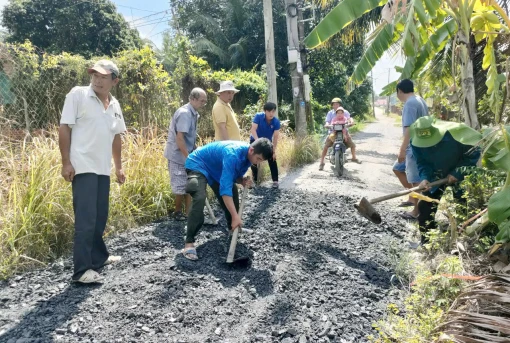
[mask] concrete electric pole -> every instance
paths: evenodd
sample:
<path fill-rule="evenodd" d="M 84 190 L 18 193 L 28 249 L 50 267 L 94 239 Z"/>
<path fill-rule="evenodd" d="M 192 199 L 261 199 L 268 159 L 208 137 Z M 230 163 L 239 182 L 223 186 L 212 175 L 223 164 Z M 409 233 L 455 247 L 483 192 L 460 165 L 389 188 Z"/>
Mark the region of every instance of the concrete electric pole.
<path fill-rule="evenodd" d="M 301 33 L 298 29 L 298 22 L 302 17 L 300 8 L 295 0 L 285 0 L 286 6 L 287 31 L 288 41 L 288 62 L 290 66 L 291 74 L 293 98 L 293 102 L 295 114 L 295 120 L 296 134 L 298 138 L 304 138 L 307 134 L 306 102 L 309 101 L 309 86 L 308 75 L 305 76 L 303 69 L 303 60 L 306 62 L 306 57 L 302 59 L 300 51 L 302 51 L 302 39 L 304 35 L 304 27 L 302 27 Z M 305 79 L 307 85 L 305 88 Z"/>
<path fill-rule="evenodd" d="M 278 104 L 277 99 L 276 71 L 275 63 L 274 44 L 273 16 L 272 13 L 272 0 L 263 0 L 264 29 L 265 35 L 266 68 L 267 79 L 268 89 L 268 101 L 273 103 Z"/>

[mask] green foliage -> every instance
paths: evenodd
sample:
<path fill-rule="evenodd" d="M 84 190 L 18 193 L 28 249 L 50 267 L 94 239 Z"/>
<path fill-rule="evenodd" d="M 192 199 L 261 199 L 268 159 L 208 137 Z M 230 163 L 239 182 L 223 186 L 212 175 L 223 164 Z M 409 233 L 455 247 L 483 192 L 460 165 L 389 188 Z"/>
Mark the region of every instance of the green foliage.
<path fill-rule="evenodd" d="M 499 189 L 495 188 L 496 192 L 490 198 L 488 204 L 488 215 L 490 220 L 498 225 L 500 230 L 496 238 L 497 243 L 505 243 L 510 241 L 510 127 L 501 125 L 497 127 L 486 129 L 483 133 L 484 137 L 480 144 L 484 147 L 483 162 L 486 167 L 490 169 L 503 171 L 506 175 L 506 179 L 504 185 Z"/>
<path fill-rule="evenodd" d="M 322 130 L 327 112 L 331 109 L 330 102 L 333 97 L 341 97 L 344 106 L 358 121 L 371 112 L 369 103 L 369 99 L 371 92 L 371 83 L 367 80 L 351 93 L 347 94 L 345 87 L 350 75 L 363 52 L 363 45 L 359 43 L 345 44 L 338 40 L 327 46 L 311 51 L 309 55 L 309 69 L 311 84 L 313 92 L 312 103 L 312 110 L 314 117 L 316 129 Z"/>
<path fill-rule="evenodd" d="M 170 3 L 176 14 L 173 21 L 175 26 L 184 31 L 191 41 L 194 54 L 207 60 L 214 70 L 238 68 L 242 70 L 260 70 L 265 61 L 264 24 L 262 0 L 249 1 L 231 0 L 172 0 Z M 287 44 L 278 44 L 278 42 L 287 42 L 287 33 L 284 2 L 278 1 L 273 1 L 273 26 L 275 45 L 275 54 L 278 90 L 280 95 L 288 102 L 291 100 L 289 72 L 287 62 Z"/>
<path fill-rule="evenodd" d="M 96 2 L 67 0 L 10 0 L 3 10 L 2 15 L 2 26 L 6 27 L 10 34 L 8 38 L 8 42 L 21 43 L 28 39 L 37 47 L 51 53 L 67 52 L 84 56 L 89 59 L 93 54 L 100 55 L 111 55 L 115 52 L 126 49 L 131 49 L 142 46 L 138 31 L 130 28 L 122 16 L 117 12 L 114 3 L 108 0 Z"/>
<path fill-rule="evenodd" d="M 155 126 L 164 127 L 169 124 L 169 120 L 168 111 L 174 111 L 180 106 L 178 89 L 175 85 L 170 76 L 157 61 L 155 53 L 147 46 L 139 50 L 125 50 L 116 55 L 113 60 L 116 62 L 121 72 L 121 81 L 116 91 L 126 119 L 130 125 L 137 127 Z"/>
<path fill-rule="evenodd" d="M 300 166 L 317 161 L 320 155 L 322 148 L 320 144 L 319 136 L 307 136 L 300 141 L 296 141 L 293 150 L 292 148 L 291 163 L 291 167 L 296 167 Z"/>
<path fill-rule="evenodd" d="M 119 85 L 112 92 L 118 99 L 121 105 L 128 125 L 137 128 L 149 126 L 167 127 L 174 112 L 183 104 L 187 102 L 191 88 L 202 87 L 208 92 L 209 98 L 208 106 L 201 111 L 205 115 L 209 114 L 216 99 L 214 92 L 218 89 L 220 81 L 233 80 L 240 91 L 232 104 L 238 114 L 246 105 L 259 103 L 265 99 L 267 90 L 264 77 L 260 73 L 240 70 L 224 71 L 212 71 L 206 61 L 190 54 L 189 42 L 183 38 L 168 46 L 165 55 L 170 57 L 170 52 L 176 52 L 163 64 L 159 63 L 157 54 L 147 46 L 141 49 L 120 51 L 111 58 L 118 65 L 121 72 Z M 5 71 L 9 70 L 9 86 L 15 97 L 4 109 L 3 117 L 11 122 L 11 127 L 26 128 L 27 115 L 30 129 L 48 128 L 59 123 L 61 110 L 67 93 L 76 85 L 87 85 L 90 81 L 86 69 L 96 60 L 105 57 L 98 57 L 88 60 L 78 55 L 63 53 L 59 55 L 44 54 L 40 57 L 31 43 L 20 44 L 0 44 L 0 60 Z M 210 120 L 201 120 L 198 133 L 203 136 L 210 136 L 213 130 Z"/>
<path fill-rule="evenodd" d="M 413 268 L 416 276 L 411 288 L 411 293 L 405 298 L 403 311 L 399 311 L 399 306 L 392 304 L 388 305 L 386 318 L 373 325 L 378 333 L 378 337 L 370 337 L 370 342 L 381 343 L 403 342 L 416 343 L 432 342 L 439 336 L 435 329 L 442 321 L 446 312 L 463 288 L 464 282 L 459 279 L 443 276 L 462 273 L 463 268 L 460 260 L 454 256 L 443 257 L 435 269 L 416 264 L 413 260 L 407 260 L 408 268 Z"/>
<path fill-rule="evenodd" d="M 326 16 L 312 31 L 304 40 L 305 45 L 309 48 L 314 48 L 322 44 L 327 40 L 358 18 L 373 9 L 385 4 L 387 0 L 367 0 L 361 2 L 357 0 L 343 0 L 330 12 Z"/>
<path fill-rule="evenodd" d="M 435 56 L 442 53 L 443 49 L 452 42 L 463 42 L 474 32 L 478 41 L 486 40 L 482 68 L 487 70 L 486 83 L 490 106 L 498 122 L 500 105 L 499 90 L 504 80 L 497 70 L 496 50 L 493 43 L 497 37 L 508 32 L 510 21 L 505 13 L 494 0 L 481 2 L 477 1 L 465 2 L 460 6 L 455 2 L 432 0 L 398 1 L 393 5 L 402 6 L 402 11 L 392 9 L 384 19 L 391 22 L 383 21 L 368 40 L 369 44 L 360 62 L 351 76 L 348 86 L 349 91 L 366 78 L 368 73 L 385 52 L 398 44 L 406 56 L 406 64 L 398 70 L 403 78 L 416 78 L 424 68 L 428 69 Z M 306 47 L 315 47 L 339 32 L 350 32 L 349 24 L 364 17 L 366 13 L 382 6 L 386 1 L 364 1 L 362 5 L 352 0 L 342 0 L 316 27 L 305 40 Z M 467 124 L 479 126 L 471 94 L 468 102 L 461 102 Z M 474 49 L 464 43 L 456 46 L 460 48 L 459 57 L 462 65 L 469 65 L 473 61 Z M 473 70 L 464 68 L 461 73 L 461 83 L 466 93 L 472 89 Z M 384 88 L 384 95 L 394 91 L 394 83 Z M 506 25 L 500 23 L 502 18 Z"/>

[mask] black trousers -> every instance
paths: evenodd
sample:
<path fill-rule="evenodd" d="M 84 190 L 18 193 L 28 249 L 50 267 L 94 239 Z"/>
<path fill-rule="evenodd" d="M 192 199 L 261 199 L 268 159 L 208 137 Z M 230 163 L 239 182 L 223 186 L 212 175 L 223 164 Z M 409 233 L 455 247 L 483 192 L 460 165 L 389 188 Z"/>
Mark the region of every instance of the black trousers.
<path fill-rule="evenodd" d="M 437 227 L 435 220 L 435 215 L 437 211 L 438 204 L 434 202 L 430 202 L 422 200 L 419 200 L 418 205 L 419 214 L 418 217 L 419 230 L 421 235 L 421 242 L 424 243 L 428 242 L 428 239 L 425 235 L 429 230 Z M 433 193 L 429 191 L 424 192 L 423 195 L 435 199 L 440 200 L 445 190 L 445 187 L 441 187 Z"/>
<path fill-rule="evenodd" d="M 268 161 L 272 179 L 274 183 L 275 182 L 278 181 L 278 170 L 277 161 L 270 158 Z M 251 168 L 253 177 L 253 181 L 256 182 L 257 180 L 258 174 L 258 170 L 257 165 L 252 165 Z"/>
<path fill-rule="evenodd" d="M 72 182 L 73 204 L 75 219 L 75 226 L 73 256 L 74 268 L 74 273 L 72 278 L 75 280 L 79 279 L 85 271 L 91 269 L 95 270 L 101 268 L 109 256 L 103 237 L 108 217 L 109 203 L 110 177 L 91 173 L 76 174 Z"/>

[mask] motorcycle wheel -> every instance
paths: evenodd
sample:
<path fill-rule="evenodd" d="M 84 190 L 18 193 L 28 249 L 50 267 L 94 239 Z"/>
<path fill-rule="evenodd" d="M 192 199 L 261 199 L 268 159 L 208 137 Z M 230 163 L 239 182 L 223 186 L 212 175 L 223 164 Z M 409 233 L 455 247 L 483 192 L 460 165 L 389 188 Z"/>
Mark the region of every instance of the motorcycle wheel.
<path fill-rule="evenodd" d="M 336 176 L 341 177 L 343 174 L 344 168 L 344 164 L 343 153 L 339 150 L 335 152 L 335 172 Z"/>

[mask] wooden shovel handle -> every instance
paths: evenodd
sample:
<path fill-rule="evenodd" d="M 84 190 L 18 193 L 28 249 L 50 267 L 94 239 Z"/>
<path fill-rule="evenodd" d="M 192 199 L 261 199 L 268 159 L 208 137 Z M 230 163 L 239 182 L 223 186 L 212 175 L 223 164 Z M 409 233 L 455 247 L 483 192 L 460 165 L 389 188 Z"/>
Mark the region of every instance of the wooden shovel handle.
<path fill-rule="evenodd" d="M 235 228 L 232 234 L 232 237 L 229 250 L 227 257 L 227 263 L 233 263 L 234 258 L 238 239 L 239 231 L 240 227 L 236 228 Z M 243 188 L 243 192 L 238 214 L 242 220 L 242 216 L 244 208 L 245 201 L 247 193 L 247 188 L 245 185 Z"/>
<path fill-rule="evenodd" d="M 374 204 L 380 202 L 398 197 L 409 194 L 412 192 L 421 191 L 425 190 L 425 189 L 443 185 L 447 183 L 449 179 L 445 178 L 429 183 L 427 187 L 422 187 L 418 186 L 402 191 L 383 196 L 369 200 L 370 204 Z"/>

